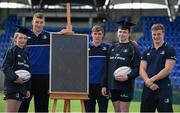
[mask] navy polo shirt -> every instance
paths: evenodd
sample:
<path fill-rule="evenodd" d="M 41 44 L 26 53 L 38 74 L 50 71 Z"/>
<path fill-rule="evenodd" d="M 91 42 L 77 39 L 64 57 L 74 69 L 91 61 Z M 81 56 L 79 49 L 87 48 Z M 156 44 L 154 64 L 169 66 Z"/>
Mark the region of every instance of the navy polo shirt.
<path fill-rule="evenodd" d="M 95 47 L 91 41 L 89 44 L 89 83 L 92 84 L 100 84 L 102 80 L 102 75 L 103 77 L 105 73 L 106 75 L 106 70 L 107 58 L 108 44 L 102 42 L 98 47 Z"/>
<path fill-rule="evenodd" d="M 146 71 L 148 75 L 150 78 L 158 73 L 164 68 L 165 68 L 165 63 L 167 59 L 177 60 L 176 59 L 176 52 L 174 48 L 170 45 L 166 43 L 163 44 L 163 45 L 156 50 L 154 47 L 152 47 L 145 51 L 143 54 L 142 60 L 148 61 L 147 62 L 147 71 Z M 169 79 L 168 76 L 164 79 Z"/>
<path fill-rule="evenodd" d="M 33 33 L 31 33 L 27 34 L 28 38 L 29 38 L 27 42 L 27 47 L 29 55 L 30 67 L 31 65 L 30 70 L 32 75 L 48 75 L 49 73 L 49 66 L 50 50 L 50 36 L 49 32 L 43 31 L 37 36 Z"/>

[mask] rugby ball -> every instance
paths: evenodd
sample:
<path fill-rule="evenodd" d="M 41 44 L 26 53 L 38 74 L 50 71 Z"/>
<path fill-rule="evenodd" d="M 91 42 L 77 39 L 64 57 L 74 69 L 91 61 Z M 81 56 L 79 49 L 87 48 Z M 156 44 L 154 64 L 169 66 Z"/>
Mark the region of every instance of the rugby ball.
<path fill-rule="evenodd" d="M 119 75 L 126 75 L 130 74 L 131 70 L 131 68 L 127 66 L 123 66 L 121 67 L 120 67 L 114 71 L 114 75 L 115 77 Z"/>
<path fill-rule="evenodd" d="M 25 70 L 18 70 L 16 71 L 15 72 L 16 76 L 17 75 L 25 81 L 23 82 L 27 82 L 31 77 L 31 75 L 29 71 Z"/>

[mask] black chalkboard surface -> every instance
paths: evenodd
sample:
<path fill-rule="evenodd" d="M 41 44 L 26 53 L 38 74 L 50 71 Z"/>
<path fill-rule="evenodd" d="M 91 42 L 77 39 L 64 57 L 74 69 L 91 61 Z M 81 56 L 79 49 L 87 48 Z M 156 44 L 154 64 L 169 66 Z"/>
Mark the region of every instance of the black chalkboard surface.
<path fill-rule="evenodd" d="M 55 34 L 51 34 L 50 49 L 50 93 L 66 92 L 73 93 L 73 92 L 82 93 L 88 93 L 88 86 L 89 82 L 88 77 L 89 72 L 88 71 L 88 36 L 86 35 L 65 35 Z"/>

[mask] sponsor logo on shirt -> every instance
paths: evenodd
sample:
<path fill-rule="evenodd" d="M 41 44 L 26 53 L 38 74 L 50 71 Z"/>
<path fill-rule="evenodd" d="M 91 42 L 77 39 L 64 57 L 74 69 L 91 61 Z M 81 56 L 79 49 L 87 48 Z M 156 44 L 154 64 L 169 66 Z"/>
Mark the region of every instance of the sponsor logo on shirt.
<path fill-rule="evenodd" d="M 29 65 L 23 62 L 18 62 L 18 65 L 22 65 L 26 67 L 31 67 Z"/>
<path fill-rule="evenodd" d="M 112 56 L 108 59 L 116 59 L 121 60 L 125 60 L 126 58 L 118 56 L 121 54 L 118 53 L 116 54 L 114 55 L 116 56 Z"/>
<path fill-rule="evenodd" d="M 109 58 L 110 60 L 117 59 L 121 60 L 125 60 L 125 58 L 117 56 L 113 56 Z"/>

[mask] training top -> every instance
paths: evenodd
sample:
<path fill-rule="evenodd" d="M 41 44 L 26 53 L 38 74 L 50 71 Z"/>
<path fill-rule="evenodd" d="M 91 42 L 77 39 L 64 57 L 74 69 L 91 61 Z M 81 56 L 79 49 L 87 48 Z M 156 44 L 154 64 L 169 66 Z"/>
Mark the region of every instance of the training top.
<path fill-rule="evenodd" d="M 167 59 L 177 60 L 176 59 L 176 52 L 174 48 L 169 44 L 165 42 L 163 45 L 156 50 L 153 45 L 152 47 L 151 47 L 143 53 L 143 56 L 141 60 L 147 61 L 147 71 L 146 71 L 148 75 L 149 79 L 150 78 L 158 73 L 164 68 L 165 68 L 165 63 Z M 159 85 L 162 83 L 163 84 L 164 82 L 168 82 L 170 81 L 168 76 L 166 77 L 165 78 L 155 82 Z"/>
<path fill-rule="evenodd" d="M 103 78 L 104 74 L 107 74 L 106 68 L 107 64 L 107 57 L 108 49 L 109 45 L 103 42 L 97 47 L 95 46 L 94 45 L 91 41 L 89 44 L 89 83 L 92 84 L 101 84 L 102 80 L 102 76 Z"/>
<path fill-rule="evenodd" d="M 30 64 L 30 68 L 31 74 L 35 76 L 36 75 L 48 76 L 49 74 L 49 66 L 50 50 L 50 33 L 46 31 L 42 31 L 37 37 L 33 32 L 27 34 L 28 37 L 27 48 L 29 55 Z"/>
<path fill-rule="evenodd" d="M 17 46 L 13 46 L 12 48 L 8 49 L 5 55 L 2 67 L 2 71 L 3 71 L 5 75 L 4 86 L 4 93 L 7 94 L 11 94 L 15 93 L 20 92 L 23 94 L 26 94 L 27 90 L 30 89 L 30 83 L 28 82 L 21 84 L 14 83 L 14 82 L 18 77 L 15 73 L 15 71 L 20 70 L 25 70 L 29 71 L 29 63 L 27 51 L 23 48 L 21 48 Z"/>
<path fill-rule="evenodd" d="M 103 86 L 105 86 L 109 88 L 110 90 L 114 90 L 114 89 L 118 90 L 119 89 L 126 90 L 126 88 L 131 89 L 133 89 L 134 85 L 134 80 L 139 74 L 140 57 L 140 53 L 137 47 L 138 46 L 133 45 L 132 42 L 127 42 L 129 43 L 117 43 L 112 46 L 108 54 L 109 54 L 108 63 L 108 76 L 104 77 L 103 84 Z M 123 82 L 115 80 L 114 73 L 114 71 L 118 68 L 123 66 L 127 66 L 131 68 L 132 69 L 131 73 L 126 76 L 128 76 L 128 80 Z"/>

